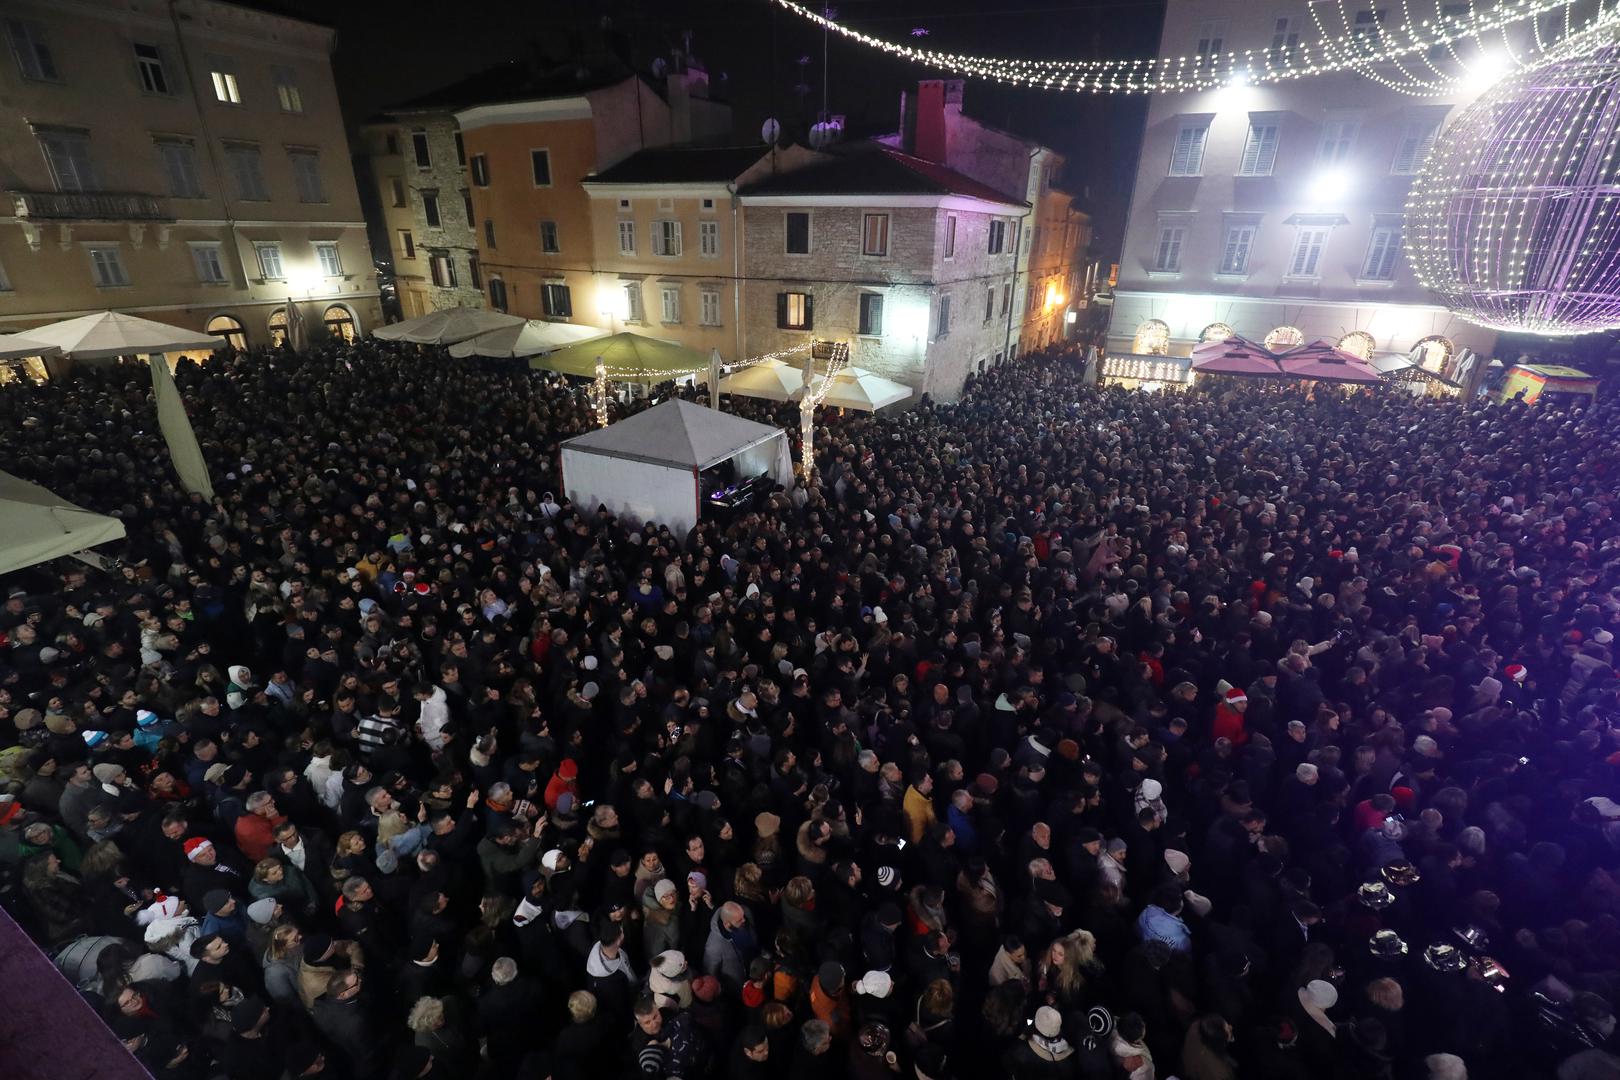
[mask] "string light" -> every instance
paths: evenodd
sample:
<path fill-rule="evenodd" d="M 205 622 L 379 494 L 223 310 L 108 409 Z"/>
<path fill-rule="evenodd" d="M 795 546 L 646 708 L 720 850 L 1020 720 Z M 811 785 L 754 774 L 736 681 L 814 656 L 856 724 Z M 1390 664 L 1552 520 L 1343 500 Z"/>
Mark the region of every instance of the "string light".
<path fill-rule="evenodd" d="M 598 376 L 617 381 L 640 381 L 651 379 L 665 381 L 708 372 L 708 364 L 684 368 L 608 366 L 598 363 Z M 807 351 L 811 346 L 806 343 L 732 363 L 721 362 L 722 370 L 733 371 L 789 358 Z"/>
<path fill-rule="evenodd" d="M 1611 23 L 1599 32 L 1565 40 L 1542 63 L 1506 78 L 1464 110 L 1442 135 L 1411 188 L 1406 208 L 1406 254 L 1419 281 L 1438 295 L 1461 318 L 1498 331 L 1562 335 L 1620 328 L 1620 209 L 1613 184 L 1620 147 L 1620 26 Z"/>
<path fill-rule="evenodd" d="M 1100 60 L 998 58 L 945 52 L 917 47 L 863 33 L 791 0 L 774 0 L 781 7 L 826 30 L 902 58 L 952 72 L 1032 88 L 1091 93 L 1145 93 L 1199 91 L 1227 86 L 1277 82 L 1346 70 L 1365 72 L 1373 65 L 1425 56 L 1430 50 L 1465 39 L 1481 40 L 1480 34 L 1505 33 L 1510 26 L 1549 12 L 1563 12 L 1567 29 L 1571 25 L 1568 9 L 1577 0 L 1504 0 L 1480 10 L 1470 1 L 1468 12 L 1418 20 L 1405 10 L 1400 26 L 1386 30 L 1380 25 L 1374 33 L 1325 34 L 1321 41 L 1282 48 L 1249 49 L 1191 56 Z M 1617 9 L 1604 9 L 1600 0 L 1598 12 L 1582 30 L 1564 37 L 1565 44 L 1615 22 Z M 1416 88 L 1423 80 L 1407 72 L 1402 79 L 1382 80 Z"/>

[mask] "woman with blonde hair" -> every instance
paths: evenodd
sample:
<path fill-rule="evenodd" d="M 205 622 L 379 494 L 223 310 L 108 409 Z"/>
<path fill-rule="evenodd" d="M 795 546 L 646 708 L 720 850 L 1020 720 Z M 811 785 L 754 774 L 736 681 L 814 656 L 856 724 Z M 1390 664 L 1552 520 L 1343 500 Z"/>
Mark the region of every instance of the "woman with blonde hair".
<path fill-rule="evenodd" d="M 451 1023 L 445 999 L 425 996 L 418 999 L 407 1015 L 407 1026 L 413 1033 L 414 1044 L 430 1051 L 435 1060 L 451 1067 L 468 1065 L 468 1044 L 457 1024 Z"/>
<path fill-rule="evenodd" d="M 279 1004 L 303 1007 L 299 994 L 299 979 L 298 974 L 302 959 L 303 933 L 297 926 L 284 923 L 271 930 L 268 946 L 262 958 L 265 988 L 272 1001 Z"/>
<path fill-rule="evenodd" d="M 1065 1013 L 1084 1006 L 1089 993 L 1088 973 L 1100 973 L 1101 969 L 1096 959 L 1096 940 L 1088 931 L 1080 930 L 1053 941 L 1048 947 L 1036 970 L 1036 990 L 1044 996 L 1046 1003 Z"/>
<path fill-rule="evenodd" d="M 951 1045 L 954 1035 L 954 990 L 948 979 L 934 979 L 927 985 L 919 996 L 909 1034 L 914 1042 L 920 1039 L 932 1044 L 947 1048 Z"/>

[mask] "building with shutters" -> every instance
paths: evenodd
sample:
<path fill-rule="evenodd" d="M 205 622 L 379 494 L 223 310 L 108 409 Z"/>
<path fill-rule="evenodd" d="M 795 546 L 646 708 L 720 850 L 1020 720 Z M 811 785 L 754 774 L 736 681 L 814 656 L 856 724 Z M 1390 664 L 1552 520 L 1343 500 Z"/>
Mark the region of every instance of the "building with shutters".
<path fill-rule="evenodd" d="M 217 1 L 9 0 L 0 11 L 0 31 L 9 47 L 0 58 L 0 167 L 10 213 L 0 221 L 0 331 L 13 331 L 95 311 L 117 309 L 212 333 L 235 344 L 267 344 L 284 336 L 289 302 L 297 305 L 312 336 L 360 334 L 380 319 L 376 280 L 330 64 L 335 34 L 326 27 Z"/>
<path fill-rule="evenodd" d="M 1417 282 L 1402 253 L 1403 212 L 1409 187 L 1446 119 L 1469 95 L 1413 96 L 1388 87 L 1391 71 L 1369 67 L 1369 74 L 1348 71 L 1268 84 L 1246 85 L 1241 78 L 1203 93 L 1156 93 L 1150 102 L 1107 340 L 1111 351 L 1186 355 L 1199 341 L 1231 332 L 1279 345 L 1324 338 L 1366 355 L 1419 354 L 1438 371 L 1464 346 L 1488 357 L 1495 334 L 1454 317 Z M 1298 45 L 1346 28 L 1314 21 L 1311 11 L 1296 3 L 1243 3 L 1237 0 L 1169 0 L 1162 37 L 1162 55 L 1205 62 L 1225 52 L 1255 49 L 1284 60 Z M 1399 7 L 1372 0 L 1348 8 L 1353 33 L 1404 17 Z M 1432 60 L 1431 72 L 1444 68 L 1439 57 L 1420 56 L 1407 66 L 1413 70 Z"/>

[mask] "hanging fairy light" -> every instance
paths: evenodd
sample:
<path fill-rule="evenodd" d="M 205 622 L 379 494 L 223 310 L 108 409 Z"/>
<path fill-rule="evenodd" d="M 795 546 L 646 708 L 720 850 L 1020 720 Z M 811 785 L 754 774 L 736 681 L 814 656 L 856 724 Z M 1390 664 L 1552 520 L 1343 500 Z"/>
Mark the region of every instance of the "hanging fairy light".
<path fill-rule="evenodd" d="M 594 395 L 598 423 L 600 427 L 608 427 L 608 380 L 607 369 L 602 358 L 598 356 L 595 363 L 596 370 L 594 384 Z"/>
<path fill-rule="evenodd" d="M 1393 28 L 1358 28 L 1346 20 L 1347 33 L 1283 48 L 1256 48 L 1190 56 L 1100 60 L 1030 59 L 978 56 L 927 49 L 866 34 L 791 0 L 774 0 L 781 7 L 833 33 L 908 60 L 960 74 L 1032 88 L 1091 93 L 1148 93 L 1209 90 L 1219 87 L 1277 82 L 1345 70 L 1366 71 L 1370 66 L 1413 58 L 1466 39 L 1481 41 L 1480 35 L 1504 33 L 1508 28 L 1548 12 L 1563 12 L 1567 32 L 1563 41 L 1574 40 L 1620 19 L 1620 9 L 1601 3 L 1579 33 L 1566 12 L 1579 0 L 1501 0 L 1480 6 L 1471 2 L 1466 13 L 1419 19 L 1403 7 L 1403 20 Z"/>
<path fill-rule="evenodd" d="M 1620 210 L 1614 183 L 1620 151 L 1620 25 L 1610 24 L 1599 33 L 1565 41 L 1543 63 L 1508 77 L 1464 110 L 1441 136 L 1412 186 L 1406 208 L 1405 249 L 1416 276 L 1460 318 L 1500 331 L 1563 335 L 1620 328 Z"/>

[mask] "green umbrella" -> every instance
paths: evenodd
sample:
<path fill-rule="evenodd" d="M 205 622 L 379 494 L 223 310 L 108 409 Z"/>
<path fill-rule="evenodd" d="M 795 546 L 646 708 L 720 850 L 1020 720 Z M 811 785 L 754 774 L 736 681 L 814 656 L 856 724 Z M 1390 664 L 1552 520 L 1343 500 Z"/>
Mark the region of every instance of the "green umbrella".
<path fill-rule="evenodd" d="M 658 381 L 676 376 L 708 371 L 710 358 L 707 352 L 629 332 L 615 334 L 565 346 L 543 355 L 531 357 L 528 364 L 532 368 L 588 378 L 596 378 L 598 357 L 602 359 L 609 379 L 621 381 Z"/>

